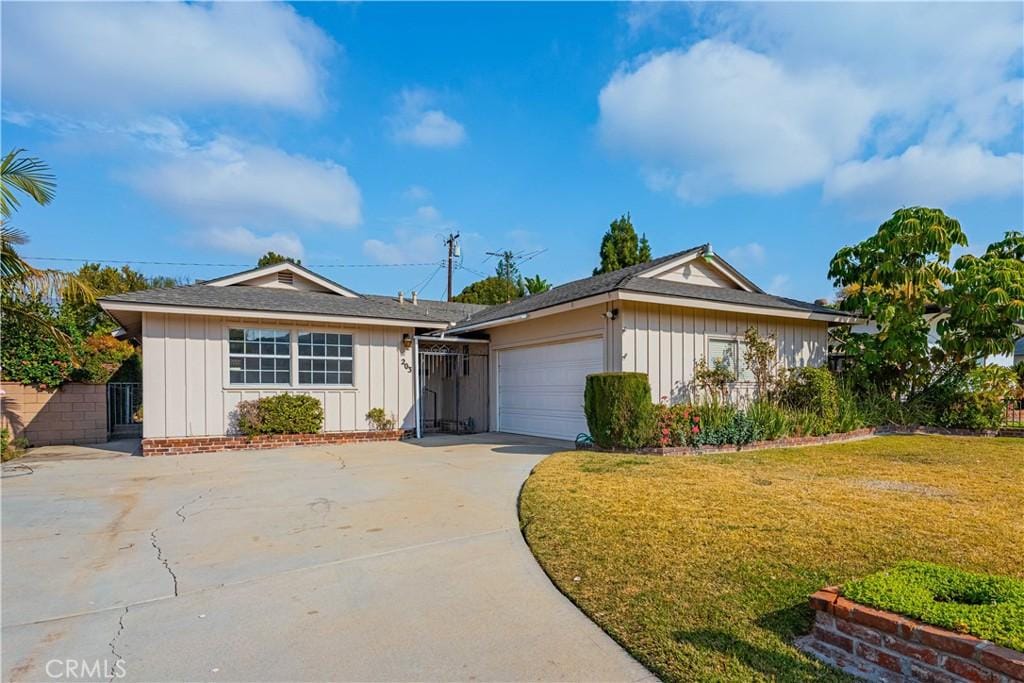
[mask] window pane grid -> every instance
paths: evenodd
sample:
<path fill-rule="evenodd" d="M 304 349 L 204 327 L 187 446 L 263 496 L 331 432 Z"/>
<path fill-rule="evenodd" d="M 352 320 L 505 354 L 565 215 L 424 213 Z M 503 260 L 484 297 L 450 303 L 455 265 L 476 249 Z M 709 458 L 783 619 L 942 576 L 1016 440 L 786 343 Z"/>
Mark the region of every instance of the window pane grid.
<path fill-rule="evenodd" d="M 353 357 L 352 334 L 310 332 L 300 332 L 297 337 L 298 347 L 298 379 L 300 385 L 351 385 L 353 381 Z"/>
<path fill-rule="evenodd" d="M 231 384 L 290 384 L 290 336 L 287 330 L 259 329 L 229 329 L 229 380 Z"/>

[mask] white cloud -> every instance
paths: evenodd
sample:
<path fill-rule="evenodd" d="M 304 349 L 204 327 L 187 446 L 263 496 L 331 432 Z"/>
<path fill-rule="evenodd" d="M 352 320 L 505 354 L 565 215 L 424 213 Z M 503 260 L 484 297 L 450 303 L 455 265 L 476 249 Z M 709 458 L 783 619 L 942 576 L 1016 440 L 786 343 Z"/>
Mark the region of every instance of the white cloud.
<path fill-rule="evenodd" d="M 436 97 L 427 90 L 417 88 L 404 90 L 400 93 L 398 111 L 390 119 L 394 137 L 397 141 L 423 147 L 440 148 L 455 147 L 465 142 L 466 134 L 463 125 L 441 110 L 431 107 Z"/>
<path fill-rule="evenodd" d="M 732 248 L 726 252 L 727 259 L 736 266 L 755 265 L 763 263 L 765 259 L 765 248 L 760 244 L 756 242 L 752 242 Z"/>
<path fill-rule="evenodd" d="M 675 191 L 685 199 L 697 200 L 732 191 L 760 193 L 778 191 L 826 180 L 829 197 L 859 188 L 858 201 L 910 203 L 906 195 L 935 197 L 941 204 L 1000 194 L 1021 146 L 1024 82 L 1021 78 L 1021 38 L 1024 28 L 1024 6 L 1019 3 L 825 3 L 812 6 L 788 3 L 734 3 L 698 5 L 687 12 L 667 13 L 644 7 L 631 8 L 623 20 L 629 29 L 666 34 L 696 29 L 711 39 L 692 47 L 648 56 L 621 69 L 602 90 L 600 127 L 608 144 L 637 156 L 643 177 L 653 191 Z M 914 160 L 925 157 L 966 161 L 967 168 L 949 169 L 956 186 L 934 179 Z M 830 107 L 852 110 L 830 121 Z M 884 173 L 890 184 L 868 181 Z M 893 187 L 906 194 L 896 198 Z"/>
<path fill-rule="evenodd" d="M 421 221 L 428 222 L 435 222 L 440 221 L 441 215 L 439 211 L 436 207 L 429 205 L 425 205 L 417 208 L 416 215 Z"/>
<path fill-rule="evenodd" d="M 431 198 L 432 194 L 429 189 L 419 185 L 410 185 L 403 193 L 403 198 L 408 201 L 418 202 L 427 200 Z"/>
<path fill-rule="evenodd" d="M 456 225 L 453 221 L 446 219 L 436 207 L 427 205 L 417 208 L 413 215 L 399 219 L 389 239 L 373 238 L 365 240 L 363 244 L 363 253 L 375 262 L 387 264 L 436 261 L 440 261 L 447 253 L 442 241 L 444 236 L 448 231 L 455 230 Z"/>
<path fill-rule="evenodd" d="M 322 62 L 332 49 L 334 43 L 312 22 L 301 17 L 287 3 L 157 3 L 21 3 L 4 7 L 3 26 L 4 57 L 3 64 L 4 97 L 20 105 L 65 111 L 136 112 L 157 108 L 176 111 L 207 105 L 237 103 L 308 112 L 317 110 L 321 104 Z"/>
<path fill-rule="evenodd" d="M 857 153 L 877 108 L 876 95 L 856 83 L 838 68 L 791 70 L 766 56 L 727 42 L 706 40 L 685 51 L 675 50 L 654 55 L 615 74 L 600 94 L 600 134 L 607 145 L 641 158 L 649 170 L 648 180 L 672 188 L 685 199 L 701 199 L 735 191 L 777 193 L 822 179 L 835 164 Z"/>
<path fill-rule="evenodd" d="M 839 166 L 831 173 L 824 186 L 825 198 L 840 199 L 858 204 L 864 211 L 886 210 L 900 206 L 923 205 L 943 207 L 958 201 L 979 197 L 1000 197 L 1020 194 L 1024 185 L 1024 157 L 1019 153 L 997 155 L 975 144 L 935 148 L 912 146 L 900 155 L 848 162 Z"/>
<path fill-rule="evenodd" d="M 220 136 L 205 144 L 190 147 L 169 156 L 155 167 L 139 171 L 132 180 L 141 191 L 171 208 L 207 225 L 243 224 L 261 227 L 287 224 L 296 228 L 322 226 L 352 228 L 361 222 L 361 197 L 359 189 L 344 167 L 330 160 L 318 160 L 288 153 L 277 148 L 247 143 L 227 136 Z"/>
<path fill-rule="evenodd" d="M 285 232 L 278 232 L 262 235 L 257 234 L 246 228 L 240 226 L 231 228 L 212 228 L 192 233 L 189 242 L 222 251 L 248 256 L 261 256 L 268 251 L 273 251 L 289 257 L 301 258 L 305 255 L 303 245 L 297 234 Z"/>

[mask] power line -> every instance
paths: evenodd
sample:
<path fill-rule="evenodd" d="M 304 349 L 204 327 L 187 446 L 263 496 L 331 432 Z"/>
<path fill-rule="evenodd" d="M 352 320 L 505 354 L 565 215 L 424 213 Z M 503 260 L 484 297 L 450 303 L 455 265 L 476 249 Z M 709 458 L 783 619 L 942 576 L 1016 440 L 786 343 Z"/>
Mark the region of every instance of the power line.
<path fill-rule="evenodd" d="M 161 261 L 131 260 L 99 259 L 59 257 L 25 256 L 22 258 L 41 261 L 76 262 L 106 264 L 147 265 L 191 266 L 204 267 L 235 267 L 254 268 L 252 263 L 241 264 L 237 263 L 204 263 Z M 337 263 L 311 264 L 304 267 L 315 268 L 363 268 L 384 267 L 388 268 L 401 267 L 414 267 L 437 266 L 439 262 L 434 262 L 363 264 L 341 264 Z M 442 261 L 439 267 L 443 267 Z"/>

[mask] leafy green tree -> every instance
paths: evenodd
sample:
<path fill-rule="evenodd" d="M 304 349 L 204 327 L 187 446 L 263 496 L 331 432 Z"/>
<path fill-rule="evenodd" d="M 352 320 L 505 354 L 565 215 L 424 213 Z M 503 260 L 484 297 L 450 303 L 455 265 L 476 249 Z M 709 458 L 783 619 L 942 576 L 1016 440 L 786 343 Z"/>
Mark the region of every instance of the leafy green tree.
<path fill-rule="evenodd" d="M 257 263 L 257 267 L 260 268 L 285 262 L 293 263 L 297 265 L 301 265 L 301 259 L 297 259 L 279 254 L 273 251 L 268 251 L 267 253 L 260 257 Z"/>
<path fill-rule="evenodd" d="M 97 297 L 161 287 L 178 286 L 180 282 L 171 277 L 163 276 L 148 277 L 142 273 L 126 265 L 119 268 L 92 263 L 85 263 L 75 274 L 76 278 L 91 287 Z M 110 332 L 118 326 L 105 314 L 97 303 L 72 300 L 61 301 L 60 308 L 60 317 L 85 334 L 100 331 Z"/>
<path fill-rule="evenodd" d="M 525 295 L 525 289 L 520 289 L 520 282 L 510 283 L 504 278 L 497 276 L 491 276 L 472 283 L 464 288 L 459 294 L 453 297 L 453 301 L 464 303 L 487 305 L 493 305 L 502 304 Z"/>
<path fill-rule="evenodd" d="M 529 278 L 523 278 L 520 274 L 514 253 L 510 251 L 505 251 L 500 254 L 500 259 L 497 265 L 495 275 L 480 280 L 470 284 L 452 299 L 457 302 L 490 305 L 502 304 L 530 294 L 537 294 L 548 290 L 552 286 L 539 275 Z"/>
<path fill-rule="evenodd" d="M 963 256 L 950 266 L 952 248 L 967 246 L 967 239 L 959 223 L 936 208 L 912 207 L 897 210 L 872 236 L 857 245 L 841 248 L 830 263 L 829 277 L 846 295 L 839 304 L 842 309 L 870 318 L 878 327 L 877 335 L 839 330 L 837 336 L 845 354 L 854 360 L 849 371 L 855 386 L 883 392 L 894 398 L 909 399 L 961 380 L 964 374 L 988 354 L 1012 352 L 1014 339 L 1020 334 L 1016 324 L 1024 317 L 1024 265 L 1016 256 L 1023 248 L 1020 233 L 1007 233 L 1005 240 L 990 246 L 983 257 Z M 932 344 L 928 339 L 933 323 L 939 338 Z"/>
<path fill-rule="evenodd" d="M 645 235 L 638 236 L 632 224 L 629 212 L 611 222 L 609 229 L 603 236 L 600 249 L 601 265 L 593 271 L 593 275 L 614 271 L 651 260 L 651 248 Z"/>
<path fill-rule="evenodd" d="M 547 291 L 551 289 L 551 284 L 538 274 L 534 276 L 521 279 L 522 286 L 529 295 L 536 295 Z"/>

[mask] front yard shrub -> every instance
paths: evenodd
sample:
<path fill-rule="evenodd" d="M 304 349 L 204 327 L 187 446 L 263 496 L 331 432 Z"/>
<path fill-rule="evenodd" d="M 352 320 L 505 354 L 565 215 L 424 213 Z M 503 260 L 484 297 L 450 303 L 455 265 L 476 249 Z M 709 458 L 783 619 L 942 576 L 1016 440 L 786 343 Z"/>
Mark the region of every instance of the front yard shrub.
<path fill-rule="evenodd" d="M 663 399 L 662 403 L 654 405 L 655 423 L 655 435 L 650 445 L 660 447 L 676 447 L 690 445 L 694 445 L 698 442 L 701 429 L 701 419 L 697 411 L 693 406 L 686 404 L 667 405 Z"/>
<path fill-rule="evenodd" d="M 383 408 L 377 407 L 369 410 L 365 416 L 367 421 L 378 431 L 390 431 L 395 429 L 396 425 L 396 418 L 392 415 L 388 415 Z"/>
<path fill-rule="evenodd" d="M 754 430 L 757 435 L 757 440 L 774 440 L 788 436 L 792 429 L 790 420 L 786 412 L 780 407 L 775 404 L 765 400 L 759 400 L 752 403 L 748 409 L 747 413 L 754 425 Z"/>
<path fill-rule="evenodd" d="M 790 408 L 813 413 L 820 417 L 826 426 L 826 432 L 831 431 L 838 418 L 839 408 L 839 392 L 837 382 L 831 372 L 825 368 L 807 366 L 794 369 L 790 374 L 785 384 L 782 394 L 783 403 Z"/>
<path fill-rule="evenodd" d="M 697 442 L 702 445 L 744 445 L 752 442 L 760 438 L 754 421 L 747 412 L 735 409 L 730 406 L 718 405 L 712 402 L 701 407 L 701 413 L 703 421 Z"/>
<path fill-rule="evenodd" d="M 587 375 L 584 396 L 584 409 L 591 437 L 599 447 L 636 449 L 648 446 L 655 428 L 655 417 L 648 377 L 645 373 L 611 372 Z"/>
<path fill-rule="evenodd" d="M 1019 395 L 1020 387 L 1016 373 L 1012 368 L 991 365 L 976 368 L 968 372 L 961 384 L 956 390 L 950 400 L 943 401 L 939 407 L 938 418 L 941 426 L 971 429 L 992 429 L 1000 427 L 1004 419 L 1007 402 Z"/>
<path fill-rule="evenodd" d="M 973 635 L 1024 652 L 1024 580 L 1007 577 L 969 572 L 937 564 L 910 561 L 899 563 L 894 567 L 845 584 L 841 593 L 851 600 L 873 607 L 901 614 L 940 627 Z"/>
<path fill-rule="evenodd" d="M 316 433 L 322 430 L 324 422 L 324 412 L 320 401 L 309 395 L 284 393 L 265 397 L 252 401 L 241 401 L 236 408 L 236 419 L 238 431 L 247 436 L 252 436 L 264 434 L 299 434 Z"/>

